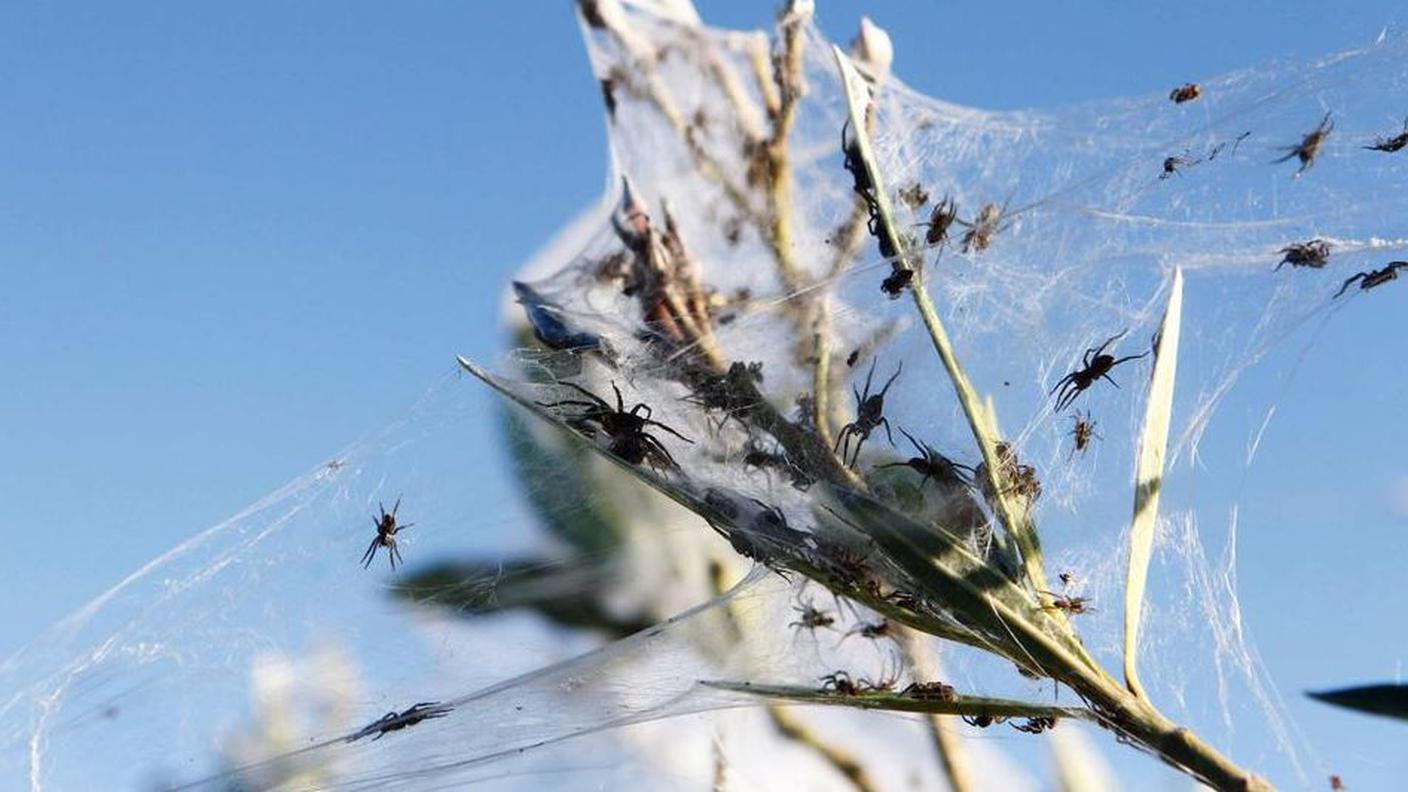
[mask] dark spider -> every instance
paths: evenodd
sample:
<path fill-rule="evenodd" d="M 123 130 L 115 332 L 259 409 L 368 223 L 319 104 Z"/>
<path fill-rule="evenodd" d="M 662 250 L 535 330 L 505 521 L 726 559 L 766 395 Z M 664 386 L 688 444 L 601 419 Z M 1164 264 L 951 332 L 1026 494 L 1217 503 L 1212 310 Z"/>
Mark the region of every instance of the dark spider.
<path fill-rule="evenodd" d="M 1094 608 L 1089 605 L 1090 600 L 1086 597 L 1063 595 L 1047 591 L 1042 591 L 1053 599 L 1052 604 L 1043 606 L 1043 610 L 1058 610 L 1073 615 L 1078 615 L 1093 612 Z"/>
<path fill-rule="evenodd" d="M 609 451 L 632 465 L 648 462 L 654 467 L 678 470 L 679 466 L 661 442 L 647 431 L 647 427 L 657 427 L 688 443 L 694 442 L 665 424 L 652 419 L 653 409 L 643 403 L 637 403 L 629 411 L 625 410 L 622 393 L 613 381 L 616 404 L 614 409 L 609 403 L 582 387 L 570 382 L 561 383 L 588 397 L 591 401 L 573 399 L 547 403 L 537 403 L 539 407 L 549 408 L 565 406 L 585 407 L 585 412 L 565 419 L 570 426 L 588 434 L 592 433 L 590 424 L 596 424 L 610 439 Z"/>
<path fill-rule="evenodd" d="M 1354 282 L 1359 281 L 1360 290 L 1368 290 L 1398 278 L 1398 270 L 1408 266 L 1408 261 L 1392 261 L 1381 269 L 1358 273 L 1345 280 L 1340 290 L 1336 293 L 1335 298 L 1341 296 Z"/>
<path fill-rule="evenodd" d="M 1063 586 L 1070 586 L 1076 579 L 1074 574 L 1070 572 L 1060 572 L 1058 578 L 1061 582 Z"/>
<path fill-rule="evenodd" d="M 362 559 L 364 569 L 369 568 L 378 548 L 387 547 L 387 556 L 393 571 L 401 558 L 395 537 L 399 531 L 412 527 L 415 523 L 398 524 L 396 516 L 401 500 L 399 495 L 390 514 L 385 512 L 383 504 L 379 503 L 379 516 L 373 519 L 377 534 L 370 543 Z"/>
<path fill-rule="evenodd" d="M 947 241 L 949 229 L 957 219 L 957 203 L 951 196 L 947 196 L 934 205 L 927 223 L 923 224 L 926 228 L 925 241 L 928 246 L 942 245 Z"/>
<path fill-rule="evenodd" d="M 1074 441 L 1072 453 L 1083 452 L 1088 446 L 1092 439 L 1103 439 L 1094 429 L 1096 423 L 1090 417 L 1088 412 L 1082 413 L 1078 412 L 1074 417 L 1074 423 L 1070 435 Z"/>
<path fill-rule="evenodd" d="M 1305 267 L 1317 269 L 1325 267 L 1331 250 L 1330 242 L 1320 239 L 1314 239 L 1304 243 L 1294 243 L 1277 251 L 1284 256 L 1273 271 L 1278 271 L 1282 266 L 1289 264 L 1294 267 Z"/>
<path fill-rule="evenodd" d="M 913 682 L 901 691 L 901 695 L 920 700 L 951 702 L 955 701 L 957 697 L 954 687 L 942 682 Z"/>
<path fill-rule="evenodd" d="M 421 702 L 400 713 L 392 711 L 346 738 L 345 741 L 350 743 L 372 735 L 373 742 L 388 733 L 413 726 L 425 720 L 443 717 L 453 710 L 452 706 L 442 705 L 437 702 Z"/>
<path fill-rule="evenodd" d="M 971 726 L 979 728 L 986 728 L 996 723 L 1002 723 L 1007 720 L 1007 716 L 999 716 L 984 714 L 978 715 L 965 715 L 961 716 L 963 721 Z"/>
<path fill-rule="evenodd" d="M 857 404 L 857 415 L 856 420 L 842 427 L 837 437 L 835 450 L 839 452 L 843 463 L 850 449 L 849 445 L 852 437 L 858 439 L 849 464 L 853 466 L 864 442 L 876 427 L 883 426 L 892 445 L 893 441 L 888 420 L 884 416 L 884 398 L 889 388 L 902 371 L 902 361 L 880 392 L 872 395 L 870 391 L 876 362 L 873 358 L 865 383 L 865 390 L 857 392 L 853 384 L 853 391 Z"/>
<path fill-rule="evenodd" d="M 1403 130 L 1393 137 L 1376 137 L 1374 144 L 1362 147 L 1365 149 L 1391 153 L 1396 152 L 1408 146 L 1408 119 L 1405 119 Z"/>
<path fill-rule="evenodd" d="M 1055 727 L 1057 723 L 1057 718 L 1050 716 L 1037 716 L 1026 719 L 1025 723 L 1017 724 L 1011 724 L 1013 728 L 1019 731 L 1030 734 L 1039 734 Z"/>
<path fill-rule="evenodd" d="M 884 279 L 880 289 L 893 300 L 899 298 L 905 289 L 910 288 L 914 275 L 914 270 L 906 267 L 894 269 L 891 274 Z"/>
<path fill-rule="evenodd" d="M 1301 142 L 1297 145 L 1281 147 L 1288 152 L 1284 157 L 1273 160 L 1273 164 L 1284 162 L 1292 158 L 1298 158 L 1301 166 L 1294 175 L 1298 177 L 1312 166 L 1319 152 L 1320 147 L 1333 129 L 1334 124 L 1328 111 L 1317 128 L 1304 136 Z"/>
<path fill-rule="evenodd" d="M 1330 789 L 1334 791 L 1346 790 L 1347 788 L 1344 784 L 1342 778 L 1336 774 L 1329 775 L 1329 781 Z"/>
<path fill-rule="evenodd" d="M 1117 388 L 1118 384 L 1109 376 L 1109 372 L 1121 363 L 1142 358 L 1148 355 L 1150 350 L 1141 354 L 1117 358 L 1104 352 L 1109 346 L 1124 335 L 1128 331 L 1123 331 L 1095 348 L 1086 350 L 1082 362 L 1082 368 L 1067 375 L 1060 380 L 1048 395 L 1060 393 L 1054 410 L 1059 412 L 1069 405 L 1079 394 L 1093 385 L 1097 380 L 1104 378 Z"/>
<path fill-rule="evenodd" d="M 982 207 L 974 220 L 970 222 L 959 219 L 954 220 L 968 229 L 962 240 L 962 246 L 964 254 L 976 251 L 980 253 L 988 249 L 994 236 L 1006 227 L 1000 223 L 1005 214 L 1005 207 L 1000 207 L 994 203 L 988 203 Z"/>
<path fill-rule="evenodd" d="M 834 618 L 826 611 L 816 608 L 810 600 L 798 606 L 794 606 L 793 610 L 799 613 L 799 618 L 788 625 L 790 627 L 809 630 L 814 633 L 817 628 L 830 628 L 834 623 Z"/>
<path fill-rule="evenodd" d="M 1187 83 L 1172 90 L 1169 95 L 1170 100 L 1177 104 L 1181 104 L 1196 99 L 1200 96 L 1201 92 L 1200 86 L 1194 83 Z"/>
<path fill-rule="evenodd" d="M 851 696 L 859 694 L 862 689 L 851 677 L 847 671 L 837 671 L 819 678 L 821 679 L 823 691 L 837 693 L 842 695 Z"/>
<path fill-rule="evenodd" d="M 902 466 L 909 467 L 922 475 L 921 491 L 931 478 L 941 484 L 969 485 L 974 471 L 972 467 L 954 462 L 926 444 L 921 443 L 901 427 L 900 431 L 911 443 L 921 455 L 902 462 L 886 463 L 875 468 L 880 469 Z"/>

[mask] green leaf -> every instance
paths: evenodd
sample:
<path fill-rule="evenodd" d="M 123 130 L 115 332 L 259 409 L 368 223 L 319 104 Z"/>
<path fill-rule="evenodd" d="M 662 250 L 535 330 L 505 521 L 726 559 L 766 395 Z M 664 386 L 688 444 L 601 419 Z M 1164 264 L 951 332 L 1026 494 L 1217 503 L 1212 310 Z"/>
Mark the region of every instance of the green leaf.
<path fill-rule="evenodd" d="M 1180 336 L 1183 281 L 1181 269 L 1175 269 L 1168 303 L 1159 333 L 1147 400 L 1144 422 L 1139 442 L 1135 494 L 1125 595 L 1124 632 L 1124 675 L 1127 688 L 1138 697 L 1148 700 L 1137 674 L 1138 633 L 1157 516 L 1171 414 Z"/>
<path fill-rule="evenodd" d="M 1366 713 L 1408 720 L 1408 685 L 1400 684 L 1380 684 L 1374 685 L 1319 692 L 1308 692 L 1307 695 L 1317 700 Z"/>

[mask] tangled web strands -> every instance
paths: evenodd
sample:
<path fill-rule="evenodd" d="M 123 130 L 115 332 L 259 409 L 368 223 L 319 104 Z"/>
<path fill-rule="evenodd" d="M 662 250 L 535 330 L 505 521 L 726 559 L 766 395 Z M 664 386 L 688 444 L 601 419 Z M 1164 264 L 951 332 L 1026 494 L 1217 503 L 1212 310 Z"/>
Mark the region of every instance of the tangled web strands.
<path fill-rule="evenodd" d="M 882 406 L 896 445 L 875 426 L 857 454 L 856 473 L 897 525 L 944 521 L 963 555 L 1015 575 L 1017 563 L 976 484 L 924 479 L 904 463 L 918 453 L 900 430 L 970 471 L 982 462 L 950 385 L 908 300 L 891 301 L 879 290 L 892 265 L 880 258 L 840 150 L 846 105 L 828 45 L 806 19 L 794 23 L 802 60 L 787 148 L 791 191 L 773 194 L 765 149 L 769 112 L 788 92 L 754 77 L 757 39 L 634 11 L 584 26 L 593 68 L 610 95 L 611 192 L 566 254 L 543 257 L 524 271 L 518 301 L 542 307 L 581 351 L 550 353 L 530 341 L 498 382 L 528 405 L 587 397 L 554 381 L 568 379 L 613 404 L 612 385 L 689 443 L 656 426 L 640 467 L 731 536 L 733 545 L 549 425 L 516 410 L 504 419 L 525 493 L 544 534 L 511 530 L 524 516 L 463 486 L 482 471 L 482 395 L 462 380 L 438 384 L 402 422 L 158 559 L 0 667 L 0 774 L 44 789 L 192 785 L 202 788 L 448 786 L 473 781 L 539 788 L 588 780 L 651 785 L 685 772 L 705 779 L 720 766 L 766 785 L 770 733 L 748 696 L 701 684 L 701 680 L 751 680 L 813 687 L 840 668 L 869 681 L 923 682 L 894 645 L 846 634 L 880 615 L 743 562 L 734 549 L 836 577 L 842 551 L 870 559 L 880 539 L 857 527 L 869 501 L 847 503 L 779 459 L 783 443 L 712 404 L 678 374 L 683 360 L 762 364 L 740 374 L 782 420 L 804 425 L 823 357 L 830 430 L 856 420 L 856 391 L 874 363 L 873 394 L 902 367 Z M 1083 645 L 1107 667 L 1119 667 L 1123 537 L 1149 358 L 1129 361 L 1076 397 L 1072 410 L 1053 414 L 1051 390 L 1103 341 L 1120 358 L 1149 350 L 1176 266 L 1186 273 L 1183 326 L 1170 455 L 1144 631 L 1144 682 L 1153 698 L 1214 742 L 1237 722 L 1269 723 L 1264 735 L 1240 734 L 1239 760 L 1278 780 L 1296 781 L 1302 757 L 1241 629 L 1231 569 L 1211 562 L 1204 548 L 1230 544 L 1235 491 L 1207 483 L 1237 470 L 1269 404 L 1251 405 L 1249 425 L 1219 410 L 1243 377 L 1277 378 L 1327 315 L 1353 305 L 1361 291 L 1332 298 L 1344 278 L 1396 258 L 1408 237 L 1403 158 L 1362 150 L 1407 104 L 1408 42 L 1397 38 L 1314 63 L 1274 65 L 1201 81 L 1203 98 L 1175 107 L 1164 93 L 1048 111 L 995 114 L 920 97 L 892 76 L 876 73 L 872 145 L 900 225 L 914 228 L 913 255 L 972 382 L 993 404 L 1004 437 L 1042 484 L 1031 506 L 1050 570 L 1074 573 L 1066 592 L 1097 604 L 1077 621 Z M 924 616 L 944 641 L 945 679 L 964 693 L 1050 703 L 1052 684 L 1023 677 L 984 648 L 1021 643 L 1001 624 L 958 616 L 933 597 Z M 630 268 L 642 211 L 675 260 L 692 263 L 700 338 L 641 331 L 652 284 Z M 935 777 L 923 736 L 904 720 L 827 712 L 823 725 L 858 754 L 884 756 L 868 768 L 878 782 Z M 377 504 L 400 496 L 413 529 L 399 537 L 408 572 L 359 569 Z M 970 224 L 987 203 L 1004 208 L 988 249 L 963 251 L 961 222 L 945 246 L 922 247 L 931 206 L 947 195 Z M 1329 112 L 1336 124 L 1310 169 L 1293 179 L 1298 162 L 1271 165 Z M 451 707 L 444 716 L 348 741 L 375 720 L 425 701 Z M 1318 237 L 1333 245 L 1327 267 L 1275 267 L 1283 247 Z M 1007 741 L 1001 752 L 980 741 L 976 761 L 1020 775 L 1035 741 Z M 539 417 L 570 417 L 603 448 L 610 438 L 576 406 L 538 409 Z M 901 563 L 866 567 L 885 594 L 914 583 Z M 1074 410 L 1089 411 L 1098 437 L 1077 453 L 1071 435 Z M 791 625 L 807 603 L 827 610 L 836 623 L 816 630 Z M 1185 670 L 1213 662 L 1218 684 L 1185 681 Z M 777 251 L 779 204 L 790 220 L 785 251 Z M 1167 157 L 1183 158 L 1178 173 L 1161 179 Z"/>

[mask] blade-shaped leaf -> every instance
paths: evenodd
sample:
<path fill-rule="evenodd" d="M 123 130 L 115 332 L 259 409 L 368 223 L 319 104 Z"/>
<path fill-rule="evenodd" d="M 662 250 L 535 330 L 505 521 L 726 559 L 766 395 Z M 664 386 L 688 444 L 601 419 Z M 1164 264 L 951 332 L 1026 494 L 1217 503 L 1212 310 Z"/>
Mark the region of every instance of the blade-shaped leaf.
<path fill-rule="evenodd" d="M 1408 684 L 1380 684 L 1374 685 L 1306 693 L 1312 698 L 1328 703 L 1362 712 L 1400 719 L 1408 721 Z"/>
<path fill-rule="evenodd" d="M 1130 536 L 1130 547 L 1125 594 L 1124 643 L 1124 672 L 1126 684 L 1130 691 L 1141 698 L 1148 699 L 1137 676 L 1138 632 L 1162 484 L 1174 389 L 1181 323 L 1183 280 L 1181 269 L 1175 269 L 1169 299 L 1158 336 L 1143 425 L 1139 441 L 1134 508 Z"/>
<path fill-rule="evenodd" d="M 915 696 L 893 691 L 866 691 L 850 694 L 799 686 L 711 680 L 700 682 L 706 687 L 805 704 L 824 704 L 862 709 L 999 718 L 1030 718 L 1041 717 L 1095 719 L 1093 713 L 1081 707 L 1063 707 L 1006 699 L 956 695 L 950 700 Z"/>

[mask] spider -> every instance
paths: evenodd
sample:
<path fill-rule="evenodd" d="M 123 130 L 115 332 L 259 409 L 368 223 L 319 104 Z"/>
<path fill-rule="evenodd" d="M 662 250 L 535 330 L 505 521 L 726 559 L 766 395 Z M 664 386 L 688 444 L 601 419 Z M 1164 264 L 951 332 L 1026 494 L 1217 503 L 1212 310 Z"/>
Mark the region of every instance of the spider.
<path fill-rule="evenodd" d="M 569 425 L 585 433 L 591 434 L 591 424 L 596 424 L 610 439 L 609 451 L 634 466 L 648 461 L 652 467 L 678 470 L 679 466 L 658 438 L 646 431 L 647 427 L 657 427 L 689 444 L 694 442 L 665 424 L 652 419 L 652 408 L 643 403 L 637 403 L 629 411 L 625 411 L 622 393 L 612 382 L 616 403 L 614 409 L 609 403 L 582 387 L 570 382 L 562 382 L 567 386 L 588 397 L 590 401 L 572 399 L 538 404 L 545 408 L 572 406 L 586 408 L 583 412 L 565 419 Z"/>
<path fill-rule="evenodd" d="M 1298 158 L 1300 167 L 1293 176 L 1298 177 L 1312 166 L 1319 152 L 1321 146 L 1335 126 L 1328 111 L 1317 128 L 1304 136 L 1301 142 L 1297 145 L 1281 147 L 1288 153 L 1284 156 L 1273 161 L 1273 164 L 1284 162 L 1292 158 Z"/>
<path fill-rule="evenodd" d="M 926 444 L 921 443 L 901 427 L 900 432 L 911 442 L 920 455 L 903 462 L 889 463 L 877 466 L 878 469 L 904 466 L 909 467 L 922 475 L 921 490 L 931 479 L 943 484 L 967 485 L 971 480 L 974 469 L 966 465 L 952 461 Z"/>
<path fill-rule="evenodd" d="M 881 289 L 891 300 L 898 299 L 904 291 L 911 285 L 914 275 L 914 270 L 906 267 L 897 267 L 882 282 Z"/>
<path fill-rule="evenodd" d="M 875 623 L 861 623 L 847 632 L 842 638 L 842 640 L 852 635 L 858 635 L 863 638 L 873 640 L 883 638 L 891 635 L 892 626 L 889 622 L 883 619 Z"/>
<path fill-rule="evenodd" d="M 1027 719 L 1023 724 L 1012 724 L 1013 728 L 1019 731 L 1030 734 L 1039 734 L 1047 730 L 1055 727 L 1057 723 L 1057 718 L 1050 716 L 1036 716 Z"/>
<path fill-rule="evenodd" d="M 1000 207 L 994 203 L 988 203 L 982 207 L 974 220 L 970 222 L 956 219 L 958 223 L 968 228 L 962 240 L 963 253 L 968 253 L 976 251 L 980 253 L 988 249 L 991 243 L 992 237 L 1005 228 L 1001 221 L 1005 214 L 1005 207 Z"/>
<path fill-rule="evenodd" d="M 402 561 L 396 540 L 396 535 L 401 531 L 412 527 L 415 523 L 398 524 L 396 515 L 402 498 L 398 496 L 391 513 L 385 512 L 383 504 L 379 503 L 379 516 L 373 519 L 377 534 L 370 543 L 362 559 L 364 569 L 369 568 L 377 550 L 381 547 L 387 548 L 387 556 L 393 572 L 398 561 Z"/>
<path fill-rule="evenodd" d="M 1336 774 L 1329 775 L 1329 785 L 1331 790 L 1346 790 L 1347 788 L 1344 784 L 1342 778 Z"/>
<path fill-rule="evenodd" d="M 951 702 L 955 701 L 957 697 L 954 687 L 942 682 L 916 682 L 912 683 L 901 691 L 901 695 L 920 700 Z"/>
<path fill-rule="evenodd" d="M 392 711 L 346 738 L 346 742 L 350 743 L 369 736 L 375 741 L 390 732 L 413 726 L 425 720 L 443 717 L 452 711 L 453 707 L 435 702 L 421 702 L 400 713 Z"/>
<path fill-rule="evenodd" d="M 1362 147 L 1365 149 L 1391 153 L 1396 152 L 1408 146 L 1408 119 L 1405 119 L 1403 130 L 1393 137 L 1376 137 L 1375 142 L 1371 145 Z"/>
<path fill-rule="evenodd" d="M 859 694 L 862 690 L 861 686 L 845 671 L 837 671 L 820 678 L 823 691 L 837 693 L 841 695 L 851 696 Z"/>
<path fill-rule="evenodd" d="M 850 464 L 854 465 L 863 444 L 874 429 L 883 425 L 893 446 L 893 441 L 888 420 L 883 416 L 884 398 L 889 388 L 902 371 L 902 362 L 880 391 L 876 394 L 869 393 L 876 362 L 873 358 L 865 383 L 864 391 L 856 391 L 853 384 L 853 392 L 856 398 L 858 415 L 854 421 L 842 427 L 837 437 L 835 450 L 839 452 L 843 462 L 850 450 L 850 440 L 856 437 L 856 443 Z"/>
<path fill-rule="evenodd" d="M 913 182 L 907 187 L 903 189 L 899 192 L 899 197 L 913 210 L 917 210 L 929 202 L 930 194 L 917 182 Z"/>
<path fill-rule="evenodd" d="M 1025 498 L 1029 501 L 1035 501 L 1042 494 L 1042 486 L 1032 465 L 1021 463 L 1011 445 L 1004 441 L 999 441 L 994 448 L 999 464 L 998 477 L 1004 487 L 1003 492 L 1015 494 Z M 984 494 L 991 500 L 994 494 L 986 476 L 985 463 L 980 465 L 975 475 L 982 481 Z"/>
<path fill-rule="evenodd" d="M 1094 429 L 1096 422 L 1091 420 L 1089 412 L 1078 412 L 1074 417 L 1074 423 L 1070 435 L 1074 441 L 1074 446 L 1071 453 L 1084 452 L 1092 439 L 1103 439 Z"/>
<path fill-rule="evenodd" d="M 1341 288 L 1336 294 L 1336 298 L 1342 295 L 1354 282 L 1359 281 L 1360 290 L 1368 290 L 1398 278 L 1398 270 L 1408 266 L 1408 261 L 1392 261 L 1381 269 L 1358 273 L 1345 280 Z"/>
<path fill-rule="evenodd" d="M 971 726 L 979 728 L 986 728 L 996 723 L 1002 723 L 1007 720 L 1007 716 L 1001 716 L 984 714 L 978 715 L 967 715 L 961 716 L 963 721 Z"/>
<path fill-rule="evenodd" d="M 813 632 L 819 628 L 830 628 L 834 623 L 834 618 L 826 611 L 816 608 L 810 600 L 798 607 L 794 606 L 793 610 L 800 614 L 798 620 L 792 622 L 787 626 L 802 629 L 807 629 Z"/>
<path fill-rule="evenodd" d="M 1059 412 L 1063 410 L 1082 392 L 1092 386 L 1097 380 L 1104 378 L 1117 387 L 1119 385 L 1108 375 L 1112 369 L 1122 363 L 1146 357 L 1150 352 L 1118 358 L 1104 352 L 1109 346 L 1124 335 L 1126 331 L 1122 331 L 1095 348 L 1086 350 L 1082 362 L 1082 368 L 1068 374 L 1060 380 L 1048 395 L 1058 394 L 1055 411 Z"/>
<path fill-rule="evenodd" d="M 1089 597 L 1063 595 L 1048 591 L 1042 591 L 1053 599 L 1051 605 L 1044 605 L 1042 610 L 1059 610 L 1074 615 L 1078 615 L 1093 612 L 1094 608 L 1089 605 Z"/>
<path fill-rule="evenodd" d="M 1294 243 L 1277 251 L 1284 256 L 1273 271 L 1278 271 L 1282 266 L 1289 264 L 1294 267 L 1305 267 L 1317 269 L 1325 267 L 1331 248 L 1330 242 L 1320 239 L 1314 239 L 1304 243 Z"/>
<path fill-rule="evenodd" d="M 934 205 L 927 223 L 923 224 L 926 228 L 925 241 L 928 246 L 942 245 L 947 241 L 949 229 L 957 219 L 957 203 L 951 196 L 947 196 Z"/>
<path fill-rule="evenodd" d="M 1200 86 L 1194 83 L 1187 83 L 1172 90 L 1169 95 L 1170 100 L 1176 104 L 1180 104 L 1197 99 L 1201 93 Z"/>

